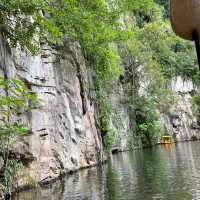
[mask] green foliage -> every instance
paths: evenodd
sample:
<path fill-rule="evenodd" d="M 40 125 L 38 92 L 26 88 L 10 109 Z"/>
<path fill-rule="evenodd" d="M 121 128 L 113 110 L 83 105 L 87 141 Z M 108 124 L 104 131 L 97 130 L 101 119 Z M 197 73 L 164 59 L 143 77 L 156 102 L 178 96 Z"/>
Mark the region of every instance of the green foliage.
<path fill-rule="evenodd" d="M 170 12 L 169 14 L 170 6 L 170 0 L 155 0 L 155 2 L 163 6 L 164 8 L 164 14 L 163 12 L 164 18 L 169 18 Z"/>
<path fill-rule="evenodd" d="M 5 33 L 11 44 L 15 46 L 18 44 L 29 49 L 34 54 L 39 47 L 39 41 L 48 41 L 52 44 L 62 45 L 64 40 L 64 34 L 69 39 L 78 41 L 81 45 L 86 57 L 95 68 L 99 74 L 100 78 L 107 79 L 114 77 L 118 78 L 119 72 L 124 71 L 119 67 L 120 59 L 117 48 L 113 47 L 113 43 L 118 44 L 126 41 L 131 38 L 129 42 L 135 49 L 135 57 L 139 57 L 147 64 L 153 62 L 157 62 L 166 75 L 171 77 L 178 73 L 182 73 L 187 75 L 191 73 L 196 73 L 196 61 L 194 49 L 190 43 L 184 42 L 176 37 L 172 32 L 167 21 L 163 19 L 163 12 L 169 12 L 168 1 L 162 0 L 139 0 L 135 1 L 127 0 L 118 1 L 98 0 L 64 0 L 60 1 L 54 0 L 35 0 L 31 1 L 25 0 L 3 0 L 0 4 L 0 24 L 1 30 Z M 131 28 L 124 22 L 121 21 L 122 17 L 127 18 L 127 15 L 134 20 Z M 126 28 L 123 28 L 125 24 Z"/>
<path fill-rule="evenodd" d="M 110 153 L 112 149 L 115 142 L 115 137 L 116 135 L 114 131 L 112 130 L 111 132 L 111 129 L 105 137 L 104 136 L 104 141 L 105 147 L 107 152 Z"/>
<path fill-rule="evenodd" d="M 39 44 L 36 38 L 36 34 L 40 34 L 40 30 L 38 25 L 39 19 L 41 15 L 41 11 L 45 5 L 44 4 L 45 1 L 39 0 L 35 0 L 31 1 L 27 0 L 1 0 L 0 3 L 0 31 L 4 33 L 9 40 L 10 44 L 15 47 L 16 47 L 18 43 L 20 44 L 23 49 L 25 47 L 34 53 L 37 52 L 39 48 Z"/>
<path fill-rule="evenodd" d="M 137 128 L 135 135 L 145 144 L 152 145 L 159 137 L 159 128 L 161 128 L 158 115 L 158 111 L 167 114 L 169 113 L 168 108 L 176 101 L 174 93 L 170 90 L 170 83 L 173 77 L 180 75 L 183 77 L 192 78 L 197 83 L 199 83 L 199 76 L 196 56 L 193 43 L 179 39 L 172 31 L 169 22 L 168 15 L 169 17 L 168 1 L 161 1 L 149 1 L 148 4 L 145 0 L 143 3 L 147 5 L 147 12 L 143 9 L 135 10 L 135 8 L 131 8 L 134 14 L 135 20 L 132 21 L 132 25 L 128 28 L 132 30 L 132 34 L 127 43 L 123 43 L 123 62 L 126 67 L 126 76 L 130 77 L 126 81 L 127 91 L 131 91 L 128 93 L 128 104 L 132 104 L 135 107 Z M 140 96 L 131 102 L 131 92 L 136 90 L 140 89 L 138 94 L 134 92 L 135 96 Z M 132 80 L 138 79 L 137 83 Z M 127 23 L 131 23 L 129 19 Z"/>
<path fill-rule="evenodd" d="M 1 169 L 0 168 L 1 175 L 0 175 L 2 183 L 1 183 L 4 187 L 5 192 L 11 192 L 13 181 L 15 177 L 17 170 L 21 167 L 21 162 L 17 160 L 10 158 L 10 153 L 12 149 L 18 138 L 28 133 L 29 129 L 25 125 L 24 123 L 20 122 L 19 117 L 20 115 L 30 111 L 38 102 L 37 95 L 30 90 L 22 81 L 14 79 L 7 80 L 3 78 L 0 78 L 0 109 L 1 113 L 0 120 L 0 155 L 3 160 L 3 165 Z"/>
<path fill-rule="evenodd" d="M 111 45 L 108 46 L 104 46 L 104 47 L 100 49 L 99 47 L 98 51 L 100 52 L 95 52 L 96 60 L 96 71 L 99 79 L 100 79 L 99 83 L 101 81 L 100 85 L 104 88 L 103 84 L 105 85 L 106 83 L 111 82 L 118 79 L 119 76 L 123 73 L 123 69 L 120 65 L 120 58 L 116 48 Z"/>
<path fill-rule="evenodd" d="M 136 136 L 141 142 L 143 146 L 151 146 L 157 143 L 158 142 L 158 138 L 164 135 L 164 128 L 162 124 L 159 120 L 159 116 L 155 102 L 150 99 L 148 99 L 144 97 L 140 97 L 137 99 L 136 118 L 137 127 L 136 132 Z"/>
<path fill-rule="evenodd" d="M 175 101 L 173 93 L 168 87 L 171 79 L 178 75 L 186 77 L 191 77 L 198 85 L 200 80 L 197 65 L 196 57 L 193 45 L 176 37 L 171 30 L 169 23 L 169 1 L 165 0 L 66 0 L 59 1 L 54 0 L 1 0 L 0 5 L 0 31 L 7 39 L 12 46 L 27 49 L 34 54 L 40 49 L 40 43 L 48 42 L 51 45 L 63 46 L 66 40 L 76 41 L 80 44 L 86 60 L 96 73 L 95 82 L 96 100 L 99 110 L 100 129 L 105 132 L 109 132 L 110 128 L 110 121 L 114 113 L 113 107 L 110 100 L 110 96 L 115 92 L 113 87 L 117 82 L 120 76 L 127 76 L 126 81 L 127 93 L 128 99 L 124 97 L 132 109 L 135 103 L 134 94 L 136 97 L 138 86 L 135 80 L 146 82 L 144 89 L 146 95 L 142 94 L 141 98 L 144 98 L 146 102 L 142 107 L 151 109 L 151 113 L 155 113 L 157 108 L 162 112 L 166 112 L 169 105 Z M 10 124 L 10 122 L 6 123 L 10 115 L 16 115 L 28 111 L 31 102 L 36 100 L 36 95 L 30 92 L 26 93 L 26 88 L 21 87 L 10 92 L 13 94 L 0 99 L 0 106 L 3 110 L 6 106 L 10 110 L 3 113 L 4 124 L 1 128 L 3 133 L 21 133 L 26 132 L 26 128 L 17 122 Z M 147 115 L 139 124 L 142 135 L 152 129 L 157 127 L 157 121 L 156 117 L 151 117 L 155 121 L 150 121 Z M 13 90 L 8 85 L 2 85 L 3 81 L 0 85 L 4 90 Z M 134 112 L 133 108 L 130 112 Z"/>
<path fill-rule="evenodd" d="M 108 98 L 108 96 L 105 91 L 99 90 L 98 89 L 97 98 L 99 100 L 97 100 L 100 112 L 100 116 L 99 116 L 101 129 L 102 131 L 109 132 L 110 128 L 110 119 L 113 109 L 111 103 Z"/>
<path fill-rule="evenodd" d="M 7 165 L 7 167 L 5 168 L 3 176 L 0 181 L 3 187 L 3 191 L 6 193 L 12 194 L 10 193 L 12 192 L 11 189 L 15 186 L 13 185 L 16 180 L 17 176 L 17 174 L 18 170 L 22 169 L 22 163 L 16 160 L 8 160 Z"/>
<path fill-rule="evenodd" d="M 193 97 L 193 104 L 192 109 L 193 107 L 193 112 L 194 112 L 197 118 L 199 124 L 200 120 L 200 92 L 198 89 L 198 91 Z"/>
<path fill-rule="evenodd" d="M 194 48 L 192 44 L 184 41 L 178 38 L 173 34 L 168 22 L 159 21 L 157 22 L 149 23 L 142 28 L 136 29 L 135 34 L 133 40 L 134 44 L 131 49 L 138 58 L 142 64 L 145 63 L 146 65 L 153 66 L 157 67 L 163 74 L 164 78 L 170 79 L 178 75 L 187 76 L 191 77 L 196 74 L 198 70 Z"/>

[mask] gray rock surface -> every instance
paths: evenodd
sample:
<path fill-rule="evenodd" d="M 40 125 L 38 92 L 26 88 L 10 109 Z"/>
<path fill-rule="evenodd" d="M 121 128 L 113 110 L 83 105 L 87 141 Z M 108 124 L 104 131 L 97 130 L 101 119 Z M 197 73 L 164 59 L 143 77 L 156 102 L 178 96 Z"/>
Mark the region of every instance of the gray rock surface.
<path fill-rule="evenodd" d="M 80 168 L 91 166 L 96 164 L 104 159 L 101 137 L 98 134 L 95 126 L 94 111 L 94 106 L 88 98 L 87 91 L 82 94 L 81 87 L 82 83 L 86 88 L 88 79 L 87 75 L 85 62 L 78 44 L 74 43 L 67 43 L 64 52 L 64 56 L 59 62 L 57 59 L 59 55 L 56 50 L 46 46 L 43 46 L 40 54 L 36 56 L 32 56 L 27 53 L 23 52 L 18 49 L 10 49 L 6 43 L 4 38 L 0 35 L 0 76 L 5 75 L 10 78 L 17 78 L 25 81 L 30 88 L 37 93 L 40 100 L 39 106 L 26 115 L 20 117 L 30 128 L 32 134 L 25 137 L 16 145 L 15 150 L 16 154 L 27 160 L 32 175 L 39 181 L 48 181 L 59 176 L 61 174 L 76 170 Z M 80 76 L 77 75 L 77 67 L 80 67 Z"/>
<path fill-rule="evenodd" d="M 40 100 L 40 104 L 28 114 L 19 117 L 31 129 L 31 134 L 21 139 L 15 147 L 16 155 L 27 161 L 31 174 L 39 181 L 49 181 L 64 173 L 70 172 L 85 167 L 92 166 L 106 159 L 100 134 L 97 129 L 95 121 L 97 114 L 93 100 L 96 92 L 89 90 L 93 85 L 92 77 L 95 73 L 87 67 L 79 45 L 76 43 L 67 42 L 62 56 L 57 50 L 44 45 L 39 55 L 33 56 L 19 49 L 10 49 L 7 44 L 4 38 L 0 34 L 0 76 L 6 76 L 9 78 L 15 78 L 23 80 L 28 86 L 32 90 L 37 93 Z M 194 84 L 189 80 L 185 80 L 180 77 L 178 77 L 172 81 L 172 89 L 177 93 L 177 103 L 170 108 L 171 115 L 161 114 L 161 119 L 170 134 L 175 134 L 179 141 L 188 140 L 193 136 L 200 138 L 197 120 L 192 111 L 192 97 L 191 93 L 196 90 Z M 111 123 L 115 132 L 115 142 L 113 150 L 125 151 L 129 149 L 132 138 L 132 134 L 130 128 L 131 121 L 129 108 L 123 99 L 126 95 L 122 84 L 116 83 L 110 96 L 115 112 L 111 120 Z"/>
<path fill-rule="evenodd" d="M 130 129 L 130 119 L 129 106 L 125 103 L 123 102 L 123 98 L 126 96 L 125 91 L 122 85 L 123 84 L 118 83 L 115 88 L 113 93 L 110 98 L 114 108 L 115 113 L 114 113 L 112 117 L 111 124 L 115 133 L 115 143 L 113 147 L 113 151 L 125 151 L 130 149 L 131 141 L 132 140 L 133 140 L 132 132 Z"/>
<path fill-rule="evenodd" d="M 176 95 L 176 102 L 169 110 L 171 115 L 161 114 L 161 120 L 165 126 L 168 132 L 168 133 L 173 134 L 176 136 L 177 141 L 183 141 L 190 140 L 194 137 L 198 139 L 200 139 L 200 128 L 197 123 L 197 119 L 192 110 L 192 94 L 196 91 L 196 87 L 190 79 L 185 79 L 182 77 L 178 76 L 173 80 L 171 86 Z"/>

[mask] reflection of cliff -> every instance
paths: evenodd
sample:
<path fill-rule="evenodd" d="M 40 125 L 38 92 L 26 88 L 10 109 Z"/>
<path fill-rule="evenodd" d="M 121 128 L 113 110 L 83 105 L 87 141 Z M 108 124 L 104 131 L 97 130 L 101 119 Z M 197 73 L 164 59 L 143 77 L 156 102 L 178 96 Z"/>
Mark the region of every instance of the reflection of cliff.
<path fill-rule="evenodd" d="M 173 186 L 177 188 L 178 192 L 179 190 L 180 195 L 185 193 L 185 197 L 183 194 L 182 197 L 184 199 L 198 199 L 200 198 L 199 191 L 199 163 L 200 165 L 199 155 L 200 147 L 199 142 L 193 142 L 189 143 L 181 143 L 177 145 L 176 146 L 175 150 L 172 155 L 173 155 L 173 159 L 170 160 L 170 168 L 171 168 L 173 172 L 173 176 L 176 177 L 176 185 Z M 178 185 L 179 187 L 176 186 Z"/>
<path fill-rule="evenodd" d="M 42 189 L 41 193 L 34 194 L 34 192 L 27 191 L 19 194 L 19 199 L 22 200 L 37 199 L 44 200 L 49 199 L 50 195 L 52 200 L 78 200 L 82 199 L 101 200 L 148 200 L 153 199 L 182 200 L 199 199 L 200 197 L 199 193 L 200 189 L 199 184 L 200 159 L 199 157 L 200 147 L 199 142 L 193 143 L 180 143 L 171 147 L 166 148 L 163 146 L 159 146 L 152 149 L 138 150 L 134 152 L 122 153 L 113 156 L 112 160 L 106 165 L 97 168 L 85 169 L 65 178 L 61 181 L 54 184 L 50 187 Z"/>
<path fill-rule="evenodd" d="M 46 187 L 42 188 L 41 192 L 35 190 L 27 191 L 22 192 L 18 194 L 18 199 L 23 200 L 50 200 L 48 199 L 55 200 L 90 200 L 88 199 L 95 200 L 103 200 L 106 193 L 107 188 L 106 187 L 106 170 L 103 168 L 91 168 L 89 169 L 85 169 L 73 174 L 74 175 L 67 176 L 63 178 L 63 179 L 51 184 L 51 186 Z"/>
<path fill-rule="evenodd" d="M 169 110 L 170 114 L 166 115 L 167 114 L 161 114 L 161 120 L 169 133 L 175 135 L 178 141 L 190 140 L 192 136 L 197 136 L 195 137 L 200 138 L 199 129 L 200 128 L 197 124 L 197 120 L 192 111 L 192 96 L 196 89 L 196 88 L 192 81 L 187 79 L 183 79 L 182 77 L 178 76 L 172 82 L 171 86 L 173 90 L 176 94 L 176 102 Z"/>

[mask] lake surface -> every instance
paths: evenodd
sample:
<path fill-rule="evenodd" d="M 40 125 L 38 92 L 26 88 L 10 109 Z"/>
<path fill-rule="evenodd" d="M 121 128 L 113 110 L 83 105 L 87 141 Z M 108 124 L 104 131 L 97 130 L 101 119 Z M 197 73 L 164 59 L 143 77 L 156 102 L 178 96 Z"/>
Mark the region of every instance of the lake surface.
<path fill-rule="evenodd" d="M 82 170 L 72 175 L 68 176 L 57 182 L 39 191 L 33 190 L 20 193 L 17 199 L 22 200 L 163 200 L 200 200 L 200 142 L 192 142 L 190 143 L 182 143 L 172 146 L 158 146 L 152 149 L 137 150 L 133 152 L 121 153 L 114 155 L 111 161 L 101 167 L 97 167 L 89 169 Z"/>

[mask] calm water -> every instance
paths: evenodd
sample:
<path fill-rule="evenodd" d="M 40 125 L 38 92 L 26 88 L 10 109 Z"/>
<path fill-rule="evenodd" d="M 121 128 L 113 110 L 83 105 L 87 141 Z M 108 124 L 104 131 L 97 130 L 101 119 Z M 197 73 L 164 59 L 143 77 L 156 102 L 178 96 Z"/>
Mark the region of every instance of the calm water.
<path fill-rule="evenodd" d="M 160 146 L 151 149 L 139 150 L 134 152 L 122 153 L 113 156 L 112 161 L 102 167 L 83 170 L 77 173 L 67 177 L 60 181 L 39 191 L 31 191 L 20 193 L 18 199 L 23 200 L 163 200 L 161 199 L 170 200 L 200 200 L 200 142 L 194 142 L 192 143 L 182 143 L 172 147 L 172 148 Z"/>

